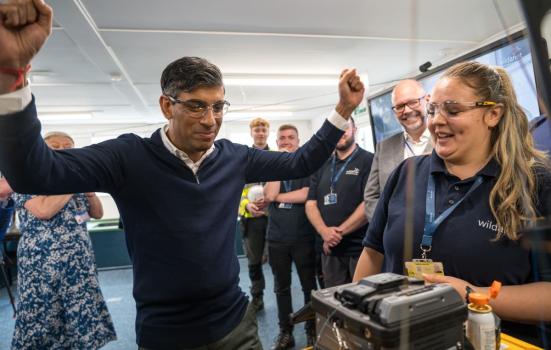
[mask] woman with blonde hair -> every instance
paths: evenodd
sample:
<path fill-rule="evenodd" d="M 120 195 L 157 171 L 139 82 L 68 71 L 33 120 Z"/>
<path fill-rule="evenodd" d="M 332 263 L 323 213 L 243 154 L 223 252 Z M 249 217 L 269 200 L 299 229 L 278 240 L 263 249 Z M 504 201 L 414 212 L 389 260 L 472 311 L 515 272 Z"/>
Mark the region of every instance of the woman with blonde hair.
<path fill-rule="evenodd" d="M 48 196 L 13 194 L 20 221 L 21 238 L 18 248 L 18 291 L 19 297 L 14 334 L 11 349 L 97 349 L 116 338 L 115 331 L 99 286 L 94 255 L 85 223 L 91 218 L 101 218 L 103 214 L 102 204 L 94 193 L 70 194 Z M 52 149 L 60 151 L 74 147 L 74 141 L 68 134 L 60 132 L 51 132 L 44 137 L 46 144 Z"/>
<path fill-rule="evenodd" d="M 551 320 L 551 271 L 535 264 L 530 251 L 522 248 L 519 241 L 521 230 L 541 218 L 551 215 L 551 174 L 548 161 L 544 154 L 534 149 L 525 113 L 519 105 L 510 79 L 504 69 L 473 62 L 464 62 L 449 68 L 435 85 L 427 107 L 428 126 L 434 143 L 434 152 L 430 155 L 417 157 L 404 161 L 390 177 L 364 239 L 364 249 L 355 274 L 355 280 L 381 271 L 403 273 L 405 251 L 414 259 L 425 258 L 442 263 L 445 275 L 425 275 L 428 282 L 448 282 L 464 297 L 467 285 L 476 291 L 484 292 L 494 279 L 504 284 L 500 294 L 491 304 L 497 314 L 504 320 L 502 326 L 505 333 L 539 344 L 541 339 L 535 323 L 541 321 L 548 324 Z M 406 220 L 406 198 L 413 198 L 413 217 L 411 242 L 404 235 Z M 408 171 L 414 171 L 413 187 L 408 182 Z"/>

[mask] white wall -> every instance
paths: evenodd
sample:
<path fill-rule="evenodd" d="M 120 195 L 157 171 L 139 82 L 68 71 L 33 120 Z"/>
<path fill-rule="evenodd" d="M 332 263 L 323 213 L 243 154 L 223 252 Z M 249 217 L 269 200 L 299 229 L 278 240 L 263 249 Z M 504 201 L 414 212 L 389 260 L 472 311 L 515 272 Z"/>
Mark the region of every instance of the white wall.
<path fill-rule="evenodd" d="M 311 128 L 313 132 L 317 131 L 322 125 L 325 120 L 330 114 L 332 111 L 333 110 L 328 110 L 322 116 L 311 119 Z"/>
<path fill-rule="evenodd" d="M 117 208 L 113 199 L 109 194 L 105 193 L 98 193 L 98 197 L 103 205 L 104 213 L 103 219 L 110 219 L 119 218 L 119 213 Z"/>
<path fill-rule="evenodd" d="M 374 149 L 372 129 L 370 124 L 368 120 L 367 122 L 358 123 L 357 128 L 358 129 L 356 137 L 357 142 L 361 147 L 370 152 L 374 153 Z"/>

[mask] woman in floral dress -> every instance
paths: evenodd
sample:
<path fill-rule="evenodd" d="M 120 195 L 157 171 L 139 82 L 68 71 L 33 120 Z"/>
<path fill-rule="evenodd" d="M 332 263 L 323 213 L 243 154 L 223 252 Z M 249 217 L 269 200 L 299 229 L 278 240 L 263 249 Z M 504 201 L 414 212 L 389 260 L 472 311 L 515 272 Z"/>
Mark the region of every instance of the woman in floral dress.
<path fill-rule="evenodd" d="M 99 286 L 94 256 L 85 222 L 91 218 L 102 218 L 103 209 L 99 200 L 94 193 L 68 195 L 41 196 L 14 194 L 19 217 L 22 236 L 18 248 L 18 290 L 19 298 L 12 349 L 97 349 L 116 338 L 114 327 Z M 56 132 L 45 135 L 45 140 L 50 148 L 60 150 L 74 147 L 74 143 L 71 137 L 64 133 Z"/>

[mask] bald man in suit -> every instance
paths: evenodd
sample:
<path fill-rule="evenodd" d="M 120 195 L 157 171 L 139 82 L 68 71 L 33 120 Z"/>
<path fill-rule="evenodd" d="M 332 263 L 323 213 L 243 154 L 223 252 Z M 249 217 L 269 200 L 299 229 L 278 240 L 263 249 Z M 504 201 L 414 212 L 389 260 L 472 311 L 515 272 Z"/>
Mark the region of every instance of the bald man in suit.
<path fill-rule="evenodd" d="M 377 146 L 370 174 L 364 191 L 365 211 L 368 221 L 371 221 L 372 216 L 379 198 L 391 173 L 403 160 L 413 156 L 429 153 L 433 150 L 430 135 L 426 125 L 425 108 L 428 97 L 421 84 L 414 80 L 401 80 L 392 91 L 392 108 L 398 121 L 405 130 L 380 142 Z"/>

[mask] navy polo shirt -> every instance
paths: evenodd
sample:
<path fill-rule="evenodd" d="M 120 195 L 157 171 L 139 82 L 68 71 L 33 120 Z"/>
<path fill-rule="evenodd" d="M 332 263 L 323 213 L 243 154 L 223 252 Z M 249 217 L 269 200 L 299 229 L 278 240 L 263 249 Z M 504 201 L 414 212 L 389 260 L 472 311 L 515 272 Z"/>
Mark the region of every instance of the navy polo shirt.
<path fill-rule="evenodd" d="M 315 232 L 306 215 L 304 203 L 293 203 L 290 209 L 279 208 L 279 202 L 273 202 L 269 205 L 268 212 L 268 218 L 267 239 L 270 241 L 290 243 L 297 242 L 313 242 L 315 238 Z M 280 183 L 280 193 L 286 193 L 301 189 L 309 186 L 309 177 L 300 179 L 289 180 L 290 189 L 287 191 L 283 183 Z"/>
<path fill-rule="evenodd" d="M 506 238 L 495 241 L 495 237 L 499 228 L 489 206 L 489 196 L 500 172 L 500 167 L 496 161 L 492 160 L 472 178 L 461 180 L 448 172 L 442 159 L 434 152 L 430 155 L 410 158 L 400 164 L 390 177 L 376 208 L 363 243 L 364 245 L 384 254 L 383 271 L 387 272 L 404 273 L 404 232 L 408 169 L 415 170 L 414 197 L 414 216 L 412 254 L 414 258 L 421 258 L 420 245 L 424 227 L 427 185 L 427 180 L 431 171 L 435 178 L 435 201 L 436 217 L 466 195 L 478 175 L 483 176 L 484 182 L 468 196 L 436 230 L 433 237 L 432 249 L 428 257 L 436 261 L 443 262 L 445 274 L 463 279 L 477 286 L 490 286 L 493 280 L 501 281 L 505 285 L 517 285 L 533 282 L 536 278 L 533 274 L 530 251 L 523 249 L 518 241 L 512 241 Z M 538 175 L 538 185 L 536 203 L 538 214 L 542 216 L 551 215 L 551 174 L 542 171 Z M 551 275 L 548 270 L 541 270 L 537 279 L 551 281 Z M 505 333 L 522 337 L 524 330 L 517 331 L 506 327 Z M 532 334 L 537 338 L 535 329 Z"/>
<path fill-rule="evenodd" d="M 331 205 L 324 205 L 324 196 L 330 193 L 330 185 L 332 158 L 328 159 L 320 170 L 311 176 L 308 200 L 316 200 L 318 208 L 325 223 L 329 227 L 338 226 L 344 222 L 356 209 L 363 201 L 363 195 L 368 176 L 370 172 L 373 159 L 373 153 L 367 151 L 357 146 L 358 150 L 343 172 L 335 186 L 334 191 L 337 195 L 337 204 Z M 362 240 L 365 234 L 367 228 L 367 224 L 344 236 L 339 244 L 331 249 L 331 256 L 360 256 L 362 249 Z M 336 172 L 340 170 L 350 156 L 345 159 L 341 160 L 337 158 L 336 165 Z"/>

